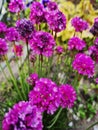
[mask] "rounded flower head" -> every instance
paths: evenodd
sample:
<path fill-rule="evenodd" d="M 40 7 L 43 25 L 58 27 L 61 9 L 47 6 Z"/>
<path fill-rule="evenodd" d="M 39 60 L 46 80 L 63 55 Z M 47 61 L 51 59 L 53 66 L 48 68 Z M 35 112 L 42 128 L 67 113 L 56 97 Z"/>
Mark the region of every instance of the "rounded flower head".
<path fill-rule="evenodd" d="M 23 46 L 21 45 L 14 45 L 13 51 L 15 54 L 15 55 L 19 57 L 22 56 L 23 52 Z"/>
<path fill-rule="evenodd" d="M 94 36 L 98 36 L 98 18 L 95 18 L 94 23 L 94 24 L 90 30 L 90 31 Z"/>
<path fill-rule="evenodd" d="M 75 49 L 78 50 L 82 50 L 86 45 L 85 41 L 84 41 L 81 39 L 77 37 L 72 37 L 68 42 L 68 49 L 71 50 Z"/>
<path fill-rule="evenodd" d="M 52 114 L 56 111 L 59 106 L 59 93 L 57 85 L 52 81 L 49 79 L 45 78 L 41 78 L 35 82 L 35 86 L 33 90 L 29 93 L 29 100 L 39 108 L 42 112 L 46 111 L 48 114 Z"/>
<path fill-rule="evenodd" d="M 72 65 L 75 71 L 76 69 L 80 75 L 81 74 L 87 76 L 89 77 L 87 78 L 93 77 L 94 73 L 94 61 L 90 58 L 92 57 L 87 56 L 86 54 L 80 53 L 76 55 Z"/>
<path fill-rule="evenodd" d="M 55 41 L 51 34 L 47 32 L 40 31 L 36 32 L 33 36 L 33 38 L 30 43 L 31 48 L 35 54 L 43 55 L 47 57 L 48 57 L 52 56 L 53 52 L 53 48 L 55 44 Z"/>
<path fill-rule="evenodd" d="M 63 53 L 64 51 L 63 47 L 61 46 L 57 46 L 56 49 L 57 54 L 59 54 L 59 55 Z"/>
<path fill-rule="evenodd" d="M 50 13 L 52 12 L 47 13 L 46 17 L 48 25 L 50 29 L 56 32 L 59 32 L 65 29 L 66 27 L 66 18 L 62 12 L 58 11 L 53 11 L 55 12 Z"/>
<path fill-rule="evenodd" d="M 18 20 L 16 23 L 16 28 L 22 38 L 29 39 L 34 31 L 34 27 L 32 22 L 30 20 L 24 19 L 20 19 L 22 20 Z"/>
<path fill-rule="evenodd" d="M 60 99 L 60 103 L 61 107 L 66 108 L 67 107 L 68 108 L 72 108 L 72 106 L 73 106 L 76 99 L 76 92 L 74 88 L 70 85 L 68 84 L 64 84 L 66 85 L 62 85 L 59 87 Z"/>
<path fill-rule="evenodd" d="M 47 3 L 47 7 L 48 11 L 54 11 L 58 10 L 58 6 L 56 2 L 53 2 L 51 1 Z"/>
<path fill-rule="evenodd" d="M 0 38 L 0 54 L 1 56 L 7 54 L 8 50 L 8 46 L 5 40 Z"/>
<path fill-rule="evenodd" d="M 28 84 L 34 86 L 35 85 L 35 81 L 38 80 L 38 74 L 34 73 L 32 74 L 30 74 L 30 75 L 27 79 Z"/>
<path fill-rule="evenodd" d="M 19 34 L 16 29 L 15 27 L 11 27 L 7 29 L 6 34 L 6 40 L 11 41 L 9 42 L 18 41 L 20 40 Z"/>
<path fill-rule="evenodd" d="M 94 45 L 92 46 L 90 46 L 88 50 L 89 55 L 91 56 L 93 60 L 95 60 L 96 63 L 98 63 L 98 48 Z"/>
<path fill-rule="evenodd" d="M 0 33 L 5 33 L 7 28 L 6 24 L 2 22 L 0 22 Z"/>
<path fill-rule="evenodd" d="M 82 31 L 87 29 L 88 27 L 88 23 L 84 20 L 79 17 L 78 18 L 77 16 L 73 18 L 71 22 L 73 27 L 74 27 L 76 32 L 82 32 Z"/>
<path fill-rule="evenodd" d="M 40 3 L 38 2 L 33 2 L 30 9 L 31 10 L 30 15 L 30 19 L 34 24 L 38 24 L 42 22 L 45 22 L 46 21 L 45 16 L 44 6 Z"/>
<path fill-rule="evenodd" d="M 25 6 L 24 0 L 11 0 L 11 2 L 9 4 L 9 11 L 13 13 L 17 13 L 21 11 L 22 10 L 24 10 Z"/>
<path fill-rule="evenodd" d="M 3 122 L 3 126 L 2 130 L 42 130 L 42 117 L 41 113 L 37 108 L 36 106 L 32 105 L 28 102 L 22 101 L 20 101 L 20 102 L 14 105 L 12 109 L 11 108 L 7 114 L 6 112 Z"/>

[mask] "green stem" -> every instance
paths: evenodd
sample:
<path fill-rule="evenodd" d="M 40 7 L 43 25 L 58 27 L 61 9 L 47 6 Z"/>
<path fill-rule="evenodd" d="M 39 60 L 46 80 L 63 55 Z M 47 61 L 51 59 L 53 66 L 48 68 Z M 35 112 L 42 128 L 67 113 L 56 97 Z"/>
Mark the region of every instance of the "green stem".
<path fill-rule="evenodd" d="M 21 70 L 22 74 L 22 76 L 21 74 L 24 85 L 24 89 L 26 93 L 27 91 L 27 95 L 28 94 L 30 90 L 30 86 L 29 85 L 26 81 L 27 76 L 25 72 L 24 73 L 24 69 L 23 66 Z M 22 61 L 21 59 L 21 63 L 22 65 Z M 27 88 L 27 89 L 26 90 L 26 88 Z M 26 97 L 27 99 L 27 96 Z"/>
<path fill-rule="evenodd" d="M 30 67 L 29 54 L 29 49 L 28 44 L 28 40 L 26 40 L 27 50 L 27 54 L 28 66 L 28 74 L 30 74 Z"/>
<path fill-rule="evenodd" d="M 21 94 L 18 86 L 14 76 L 11 68 L 7 57 L 6 58 L 6 64 L 10 73 L 11 77 L 12 80 L 16 90 L 21 100 L 23 100 L 23 98 Z"/>
<path fill-rule="evenodd" d="M 47 127 L 49 129 L 53 127 L 53 126 L 57 121 L 63 109 L 61 108 L 60 108 L 57 114 L 53 119 L 52 122 L 53 120 L 52 124 Z"/>
<path fill-rule="evenodd" d="M 18 61 L 18 59 L 16 59 L 16 60 L 18 67 L 19 74 L 21 87 L 22 88 L 22 92 L 25 100 L 27 100 L 25 92 L 25 88 L 24 81 L 22 78 L 23 74 L 21 73 Z"/>
<path fill-rule="evenodd" d="M 40 54 L 38 57 L 38 73 L 40 77 Z"/>
<path fill-rule="evenodd" d="M 40 57 L 40 61 L 41 73 L 41 77 L 42 75 L 42 69 L 43 59 L 43 55 L 41 55 Z"/>
<path fill-rule="evenodd" d="M 0 63 L 0 67 L 3 74 L 6 80 L 8 81 L 8 79 L 3 68 L 2 67 Z"/>
<path fill-rule="evenodd" d="M 95 123 L 88 127 L 86 130 L 88 130 L 97 124 L 98 124 L 98 122 L 95 122 Z"/>

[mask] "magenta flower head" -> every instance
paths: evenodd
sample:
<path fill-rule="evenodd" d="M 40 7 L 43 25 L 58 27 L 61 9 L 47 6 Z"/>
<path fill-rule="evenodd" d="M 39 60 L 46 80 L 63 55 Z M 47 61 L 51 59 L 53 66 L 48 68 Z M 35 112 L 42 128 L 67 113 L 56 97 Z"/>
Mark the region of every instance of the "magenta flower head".
<path fill-rule="evenodd" d="M 0 33 L 5 33 L 7 28 L 6 24 L 2 22 L 0 22 Z"/>
<path fill-rule="evenodd" d="M 46 22 L 45 14 L 44 7 L 40 2 L 33 2 L 30 9 L 31 10 L 30 15 L 30 20 L 35 24 L 40 24 L 42 22 Z"/>
<path fill-rule="evenodd" d="M 73 27 L 74 27 L 76 32 L 82 32 L 82 31 L 87 29 L 88 27 L 88 23 L 84 20 L 79 17 L 78 18 L 77 16 L 73 18 L 71 22 Z"/>
<path fill-rule="evenodd" d="M 97 49 L 98 47 L 98 39 L 97 37 L 94 41 L 94 45 L 95 45 Z"/>
<path fill-rule="evenodd" d="M 90 31 L 94 36 L 98 36 L 98 18 L 95 18 L 94 20 L 94 24 L 90 30 Z"/>
<path fill-rule="evenodd" d="M 94 76 L 94 61 L 90 58 L 92 57 L 85 55 L 87 54 L 79 53 L 75 56 L 75 58 L 72 65 L 75 71 L 76 69 L 80 75 L 81 74 L 85 76 L 89 76 L 87 77 L 89 78 Z"/>
<path fill-rule="evenodd" d="M 21 101 L 20 102 L 14 105 L 12 109 L 9 110 L 9 112 L 5 114 L 2 124 L 2 130 L 42 130 L 43 127 L 42 122 L 42 117 L 41 113 L 36 106 L 32 105 L 29 102 Z"/>
<path fill-rule="evenodd" d="M 69 39 L 68 44 L 68 49 L 71 50 L 75 49 L 76 50 L 82 50 L 86 45 L 85 41 L 84 41 L 81 39 L 77 37 L 71 37 L 73 38 Z"/>
<path fill-rule="evenodd" d="M 11 42 L 19 41 L 20 39 L 19 34 L 15 27 L 11 27 L 7 29 L 6 32 L 6 37 L 5 35 L 6 40 L 10 41 Z"/>
<path fill-rule="evenodd" d="M 0 56 L 6 55 L 8 51 L 8 46 L 5 40 L 1 38 L 0 39 Z"/>
<path fill-rule="evenodd" d="M 30 42 L 31 49 L 32 49 L 34 53 L 39 55 L 43 55 L 47 57 L 48 57 L 52 56 L 53 52 L 53 49 L 55 45 L 55 41 L 53 37 L 50 33 L 41 31 L 37 31 L 39 32 L 34 33 L 33 38 Z"/>
<path fill-rule="evenodd" d="M 97 63 L 98 63 L 98 48 L 94 45 L 92 46 L 90 46 L 88 50 L 88 52 L 91 58 Z"/>
<path fill-rule="evenodd" d="M 38 81 L 38 74 L 34 73 L 32 74 L 30 74 L 30 75 L 27 79 L 28 84 L 34 86 L 36 81 L 37 79 Z"/>
<path fill-rule="evenodd" d="M 76 92 L 74 88 L 70 85 L 68 84 L 63 84 L 65 85 L 61 85 L 59 88 L 60 98 L 60 103 L 61 107 L 66 108 L 72 108 L 74 104 L 74 103 L 76 100 Z"/>
<path fill-rule="evenodd" d="M 20 19 L 22 20 L 18 20 L 16 23 L 16 28 L 22 38 L 27 39 L 31 38 L 32 32 L 33 34 L 35 30 L 33 24 L 30 20 L 26 19 Z"/>
<path fill-rule="evenodd" d="M 59 96 L 59 91 L 57 86 L 54 82 L 47 78 L 41 78 L 35 82 L 35 86 L 33 90 L 29 93 L 29 100 L 39 108 L 42 112 L 46 111 L 48 114 L 52 114 L 56 111 L 59 106 L 60 101 Z"/>
<path fill-rule="evenodd" d="M 56 53 L 60 55 L 61 54 L 64 52 L 64 48 L 61 46 L 57 46 L 55 50 L 56 50 Z"/>
<path fill-rule="evenodd" d="M 50 11 L 57 11 L 58 10 L 58 6 L 56 2 L 53 2 L 51 1 L 47 3 L 47 10 Z"/>
<path fill-rule="evenodd" d="M 16 56 L 21 57 L 23 53 L 23 46 L 21 45 L 14 45 L 13 52 L 14 52 Z"/>
<path fill-rule="evenodd" d="M 21 12 L 20 11 L 25 9 L 25 5 L 24 0 L 11 0 L 9 4 L 9 8 L 8 6 L 10 12 L 15 13 Z"/>
<path fill-rule="evenodd" d="M 65 29 L 66 27 L 66 18 L 64 14 L 62 12 L 58 11 L 53 11 L 55 12 L 50 13 L 52 12 L 48 13 L 47 13 L 46 17 L 48 25 L 50 29 L 56 32 L 59 32 Z"/>

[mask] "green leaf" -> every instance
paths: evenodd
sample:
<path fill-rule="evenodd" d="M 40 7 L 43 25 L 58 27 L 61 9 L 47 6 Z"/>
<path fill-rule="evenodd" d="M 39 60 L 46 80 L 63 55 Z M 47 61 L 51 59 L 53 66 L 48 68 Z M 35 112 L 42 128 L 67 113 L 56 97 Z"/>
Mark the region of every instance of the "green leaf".
<path fill-rule="evenodd" d="M 98 0 L 95 1 L 98 2 Z"/>

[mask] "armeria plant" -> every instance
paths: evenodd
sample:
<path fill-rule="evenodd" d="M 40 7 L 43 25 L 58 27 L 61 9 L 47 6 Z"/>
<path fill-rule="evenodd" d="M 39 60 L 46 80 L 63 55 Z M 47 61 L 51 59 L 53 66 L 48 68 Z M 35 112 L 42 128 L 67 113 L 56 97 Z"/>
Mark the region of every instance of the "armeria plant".
<path fill-rule="evenodd" d="M 69 39 L 65 47 L 58 45 L 59 40 L 57 34 L 62 31 L 66 28 L 67 21 L 65 15 L 59 10 L 58 5 L 54 2 L 48 0 L 44 0 L 41 2 L 37 2 L 35 1 L 29 4 L 30 12 L 28 18 L 23 18 L 23 11 L 27 8 L 24 0 L 11 0 L 8 6 L 9 11 L 12 13 L 17 14 L 17 21 L 13 27 L 8 27 L 2 22 L 0 22 L 0 34 L 3 34 L 0 40 L 0 56 L 4 57 L 7 66 L 10 73 L 11 77 L 12 84 L 14 89 L 13 89 L 17 94 L 17 101 L 15 105 L 10 108 L 8 112 L 4 116 L 2 124 L 2 130 L 33 130 L 52 129 L 52 128 L 58 120 L 61 113 L 65 111 L 62 111 L 66 109 L 65 118 L 68 110 L 73 107 L 77 97 L 79 82 L 82 77 L 90 78 L 95 76 L 95 65 L 98 61 L 98 57 L 97 52 L 98 39 L 94 40 L 94 45 L 89 48 L 87 47 L 87 43 L 80 37 L 77 36 L 77 32 L 81 33 L 81 35 L 84 30 L 88 29 L 89 25 L 86 21 L 78 17 L 73 18 L 71 23 L 75 30 L 74 36 Z M 7 54 L 8 50 L 10 44 L 12 44 L 13 48 L 12 50 L 16 58 L 16 64 L 18 65 L 18 69 L 19 73 L 18 74 L 19 78 L 17 79 L 14 74 L 10 65 Z M 90 31 L 96 36 L 98 35 L 98 18 L 96 18 L 93 26 Z M 25 52 L 27 57 L 24 63 L 26 67 L 24 71 L 24 65 L 18 63 L 22 63 L 22 59 Z M 2 71 L 7 81 L 8 81 L 8 78 L 1 66 Z M 46 123 L 45 119 L 49 117 L 47 116 L 50 115 L 48 122 Z M 28 49 L 24 52 L 24 46 Z"/>

